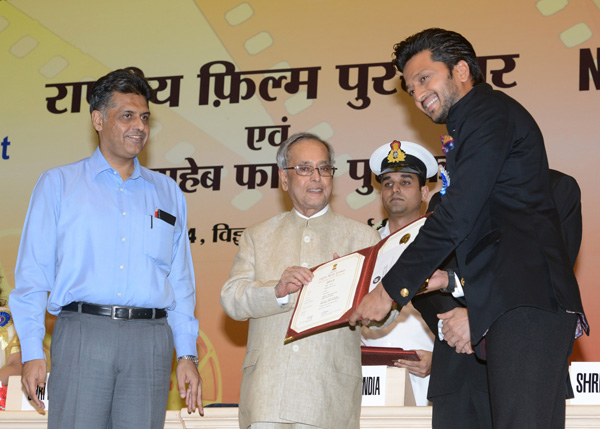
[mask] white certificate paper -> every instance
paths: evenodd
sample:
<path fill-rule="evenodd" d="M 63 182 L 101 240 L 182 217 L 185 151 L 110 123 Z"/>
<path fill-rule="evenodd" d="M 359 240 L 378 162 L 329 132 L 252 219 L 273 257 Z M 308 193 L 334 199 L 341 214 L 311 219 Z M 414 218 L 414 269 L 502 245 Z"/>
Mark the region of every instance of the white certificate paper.
<path fill-rule="evenodd" d="M 294 316 L 290 327 L 295 331 L 299 332 L 340 319 L 352 306 L 365 257 L 359 253 L 354 253 L 332 261 L 321 266 L 314 271 L 314 278 L 308 285 L 304 286 L 300 294 Z"/>

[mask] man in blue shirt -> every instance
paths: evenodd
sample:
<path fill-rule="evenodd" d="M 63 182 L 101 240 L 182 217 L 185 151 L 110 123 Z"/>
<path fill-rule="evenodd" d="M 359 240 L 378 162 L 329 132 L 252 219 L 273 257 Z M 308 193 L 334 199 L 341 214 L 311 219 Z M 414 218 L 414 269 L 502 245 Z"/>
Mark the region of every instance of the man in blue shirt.
<path fill-rule="evenodd" d="M 116 70 L 98 80 L 92 89 L 90 104 L 92 123 L 98 135 L 99 146 L 92 156 L 72 164 L 48 170 L 41 175 L 33 191 L 23 230 L 15 274 L 16 289 L 10 295 L 10 305 L 21 342 L 24 366 L 22 380 L 25 391 L 39 407 L 44 407 L 36 396 L 36 388 L 45 386 L 46 368 L 42 347 L 45 311 L 58 315 L 53 331 L 51 351 L 52 367 L 49 383 L 49 428 L 82 427 L 90 428 L 123 427 L 163 428 L 169 388 L 173 346 L 178 356 L 177 375 L 180 397 L 185 398 L 189 413 L 198 408 L 203 413 L 196 345 L 198 322 L 195 316 L 195 282 L 186 224 L 187 215 L 185 198 L 175 182 L 166 176 L 141 167 L 137 158 L 148 140 L 151 89 L 144 78 L 129 70 Z"/>

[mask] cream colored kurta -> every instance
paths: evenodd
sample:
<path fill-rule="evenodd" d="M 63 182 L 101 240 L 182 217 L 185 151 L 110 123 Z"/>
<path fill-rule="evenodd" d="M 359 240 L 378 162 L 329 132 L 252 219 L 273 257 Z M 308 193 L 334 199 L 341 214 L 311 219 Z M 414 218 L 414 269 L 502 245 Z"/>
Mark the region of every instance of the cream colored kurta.
<path fill-rule="evenodd" d="M 360 330 L 343 326 L 283 345 L 297 294 L 291 294 L 290 303 L 282 308 L 275 298 L 274 287 L 286 268 L 292 266 L 312 267 L 332 259 L 334 252 L 341 256 L 379 242 L 379 234 L 370 227 L 335 213 L 330 208 L 325 214 L 313 219 L 303 219 L 293 211 L 284 213 L 246 229 L 241 239 L 229 279 L 221 290 L 221 304 L 229 316 L 237 320 L 250 320 L 246 356 L 242 367 L 244 372 L 241 387 L 239 417 L 241 428 L 247 428 L 251 423 L 260 421 L 279 422 L 296 422 L 331 429 L 335 428 L 346 429 L 359 427 L 361 396 L 361 375 Z"/>

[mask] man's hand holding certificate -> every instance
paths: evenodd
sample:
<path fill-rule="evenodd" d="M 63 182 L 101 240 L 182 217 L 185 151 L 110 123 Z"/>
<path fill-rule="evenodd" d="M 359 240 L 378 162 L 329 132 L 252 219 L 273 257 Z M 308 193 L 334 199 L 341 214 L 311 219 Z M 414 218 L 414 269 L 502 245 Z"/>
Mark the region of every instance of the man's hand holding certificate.
<path fill-rule="evenodd" d="M 305 292 L 300 294 L 296 309 L 300 307 L 303 311 L 295 311 L 290 327 L 296 332 L 301 332 L 339 320 L 352 305 L 365 257 L 357 252 L 324 264 L 314 271 L 314 279 L 304 288 Z"/>
<path fill-rule="evenodd" d="M 314 276 L 310 270 L 303 267 L 293 266 L 287 268 L 282 275 L 280 280 L 275 287 L 275 293 L 277 298 L 282 298 L 289 294 L 297 292 L 301 288 L 303 284 L 307 284 L 311 282 Z"/>
<path fill-rule="evenodd" d="M 287 334 L 286 342 L 332 327 L 338 326 L 348 322 L 350 316 L 365 295 L 379 284 L 381 280 L 416 236 L 421 226 L 425 223 L 426 217 L 422 217 L 381 241 L 377 245 L 363 249 L 340 258 L 332 260 L 313 269 L 314 278 L 300 292 Z"/>

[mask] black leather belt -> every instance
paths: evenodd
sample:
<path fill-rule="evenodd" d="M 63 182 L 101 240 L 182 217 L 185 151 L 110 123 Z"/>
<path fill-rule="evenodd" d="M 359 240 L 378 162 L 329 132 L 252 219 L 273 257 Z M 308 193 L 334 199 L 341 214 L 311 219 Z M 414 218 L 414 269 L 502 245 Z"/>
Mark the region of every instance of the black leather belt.
<path fill-rule="evenodd" d="M 81 302 L 73 302 L 61 308 L 64 311 L 76 312 L 94 315 L 111 317 L 113 319 L 123 319 L 127 320 L 132 319 L 161 319 L 166 317 L 168 313 L 164 309 L 132 307 L 112 305 L 98 305 Z"/>

